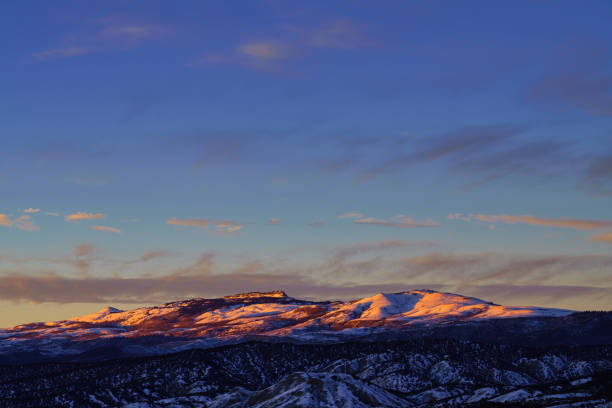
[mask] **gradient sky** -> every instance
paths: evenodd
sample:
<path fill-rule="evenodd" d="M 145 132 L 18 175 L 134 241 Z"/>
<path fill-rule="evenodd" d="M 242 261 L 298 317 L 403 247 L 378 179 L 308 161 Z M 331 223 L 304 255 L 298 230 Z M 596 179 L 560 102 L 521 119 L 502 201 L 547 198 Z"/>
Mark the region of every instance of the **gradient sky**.
<path fill-rule="evenodd" d="M 505 304 L 551 306 L 584 310 L 612 309 L 612 5 L 611 1 L 391 1 L 299 2 L 270 0 L 257 2 L 51 1 L 3 3 L 0 22 L 2 58 L 0 67 L 0 328 L 29 321 L 54 320 L 89 313 L 108 305 L 132 307 L 196 296 L 211 297 L 245 291 L 282 289 L 299 298 L 346 298 L 425 287 L 469 295 Z"/>

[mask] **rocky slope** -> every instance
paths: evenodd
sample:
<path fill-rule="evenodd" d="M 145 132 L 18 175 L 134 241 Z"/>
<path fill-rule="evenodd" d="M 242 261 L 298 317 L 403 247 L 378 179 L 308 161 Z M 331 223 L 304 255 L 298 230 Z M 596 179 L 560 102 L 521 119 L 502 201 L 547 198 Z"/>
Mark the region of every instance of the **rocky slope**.
<path fill-rule="evenodd" d="M 0 368 L 0 407 L 130 407 L 135 408 L 206 407 L 494 407 L 603 406 L 612 400 L 612 346 L 533 348 L 475 343 L 452 340 L 420 339 L 400 342 L 348 343 L 321 345 L 304 345 L 281 343 L 246 343 L 203 350 L 191 350 L 164 356 L 132 358 L 91 363 L 51 363 Z"/>

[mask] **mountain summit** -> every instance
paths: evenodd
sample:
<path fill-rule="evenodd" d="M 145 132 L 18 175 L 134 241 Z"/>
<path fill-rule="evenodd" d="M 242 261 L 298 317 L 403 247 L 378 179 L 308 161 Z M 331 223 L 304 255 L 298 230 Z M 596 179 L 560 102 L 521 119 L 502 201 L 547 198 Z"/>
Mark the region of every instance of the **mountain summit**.
<path fill-rule="evenodd" d="M 16 351 L 34 350 L 50 354 L 77 353 L 93 345 L 98 346 L 115 340 L 123 345 L 130 344 L 129 350 L 139 353 L 161 353 L 195 347 L 207 347 L 252 339 L 271 341 L 327 342 L 343 341 L 371 335 L 408 333 L 421 328 L 442 327 L 503 319 L 564 317 L 574 312 L 568 310 L 503 306 L 475 298 L 429 290 L 415 290 L 396 293 L 379 293 L 373 296 L 351 301 L 326 301 L 318 302 L 294 299 L 279 289 L 271 292 L 252 292 L 211 299 L 198 298 L 124 311 L 111 307 L 104 308 L 98 312 L 61 321 L 23 324 L 0 332 L 0 354 Z"/>

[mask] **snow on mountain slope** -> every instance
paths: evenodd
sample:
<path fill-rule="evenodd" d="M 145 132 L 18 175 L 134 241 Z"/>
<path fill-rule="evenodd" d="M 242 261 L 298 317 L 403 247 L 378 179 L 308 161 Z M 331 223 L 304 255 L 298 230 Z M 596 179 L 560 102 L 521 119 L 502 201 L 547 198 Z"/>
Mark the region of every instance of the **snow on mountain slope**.
<path fill-rule="evenodd" d="M 210 408 L 229 408 L 250 407 L 254 408 L 313 407 L 352 407 L 356 408 L 381 407 L 406 407 L 411 406 L 407 401 L 377 386 L 365 383 L 346 374 L 312 373 L 297 372 L 286 377 L 277 383 L 263 390 L 252 392 L 242 389 L 220 396 L 210 403 Z"/>
<path fill-rule="evenodd" d="M 137 338 L 149 336 L 163 336 L 190 345 L 204 341 L 215 344 L 221 341 L 234 341 L 247 336 L 266 336 L 270 338 L 281 338 L 288 337 L 305 340 L 323 340 L 335 336 L 364 335 L 373 331 L 400 330 L 426 325 L 452 324 L 493 319 L 523 317 L 554 317 L 570 315 L 573 311 L 528 307 L 511 307 L 498 305 L 478 299 L 454 294 L 425 290 L 414 290 L 405 292 L 390 294 L 381 293 L 355 301 L 343 302 L 314 302 L 295 299 L 281 291 L 233 295 L 215 299 L 205 299 L 199 298 L 125 311 L 109 307 L 94 313 L 62 321 L 24 324 L 0 331 L 0 339 L 8 340 L 0 343 L 0 353 L 8 351 L 17 344 L 27 344 L 27 340 L 45 340 L 44 347 L 39 344 L 35 346 L 52 354 L 57 352 L 58 345 L 49 341 L 60 340 L 73 343 L 101 339 Z"/>

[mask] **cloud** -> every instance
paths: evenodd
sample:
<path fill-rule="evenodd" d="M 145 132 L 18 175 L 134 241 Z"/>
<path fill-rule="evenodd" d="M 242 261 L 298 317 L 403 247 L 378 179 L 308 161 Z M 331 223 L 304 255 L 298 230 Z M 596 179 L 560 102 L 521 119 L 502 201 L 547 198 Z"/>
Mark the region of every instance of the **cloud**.
<path fill-rule="evenodd" d="M 57 216 L 61 215 L 59 213 L 55 212 L 46 212 L 46 215 L 58 217 Z"/>
<path fill-rule="evenodd" d="M 353 211 L 355 212 L 349 212 L 339 215 L 338 218 L 342 219 L 351 218 L 360 219 L 358 218 L 362 218 L 365 216 L 361 213 L 357 212 Z"/>
<path fill-rule="evenodd" d="M 11 227 L 13 224 L 12 220 L 5 214 L 0 214 L 0 226 L 2 226 Z"/>
<path fill-rule="evenodd" d="M 122 20 L 115 18 L 82 21 L 82 32 L 69 35 L 64 42 L 66 45 L 34 52 L 32 56 L 35 60 L 44 61 L 59 58 L 77 57 L 95 53 L 128 49 L 138 46 L 144 42 L 166 37 L 173 32 L 169 28 L 158 24 Z"/>
<path fill-rule="evenodd" d="M 170 256 L 170 252 L 163 250 L 155 250 L 153 251 L 149 251 L 144 254 L 135 261 L 142 262 L 147 262 L 154 259 L 164 257 Z"/>
<path fill-rule="evenodd" d="M 208 219 L 194 218 L 186 219 L 182 219 L 172 218 L 167 220 L 167 224 L 188 227 L 198 227 L 203 229 L 207 229 L 209 225 L 215 225 L 218 232 L 237 232 L 243 229 L 244 226 L 232 220 L 219 221 Z"/>
<path fill-rule="evenodd" d="M 112 227 L 95 225 L 92 225 L 90 228 L 100 231 L 104 231 L 111 232 L 121 235 L 122 233 L 120 229 Z"/>
<path fill-rule="evenodd" d="M 80 244 L 73 247 L 72 253 L 74 258 L 72 259 L 68 259 L 67 262 L 76 268 L 83 277 L 88 276 L 90 267 L 92 263 L 96 260 L 95 254 L 97 250 L 95 246 L 91 244 Z M 65 260 L 60 260 L 61 262 Z"/>
<path fill-rule="evenodd" d="M 309 223 L 308 222 L 308 226 L 318 227 L 321 226 L 325 225 L 325 221 L 323 220 L 315 220 Z"/>
<path fill-rule="evenodd" d="M 592 237 L 592 241 L 596 242 L 600 242 L 612 244 L 612 232 L 609 232 L 605 233 Z"/>
<path fill-rule="evenodd" d="M 28 208 L 24 210 L 22 210 L 26 213 L 36 213 L 40 212 L 40 209 Z"/>
<path fill-rule="evenodd" d="M 250 58 L 264 60 L 272 60 L 288 58 L 291 55 L 289 47 L 281 43 L 260 41 L 258 42 L 249 42 L 239 45 L 236 49 L 237 54 Z"/>
<path fill-rule="evenodd" d="M 217 222 L 217 223 L 216 227 L 218 231 L 227 232 L 237 232 L 243 229 L 243 225 L 239 224 L 232 220 L 226 220 L 228 221 L 223 221 Z"/>
<path fill-rule="evenodd" d="M 588 230 L 599 229 L 608 227 L 612 227 L 612 220 L 592 220 L 569 218 L 542 218 L 529 215 L 496 215 L 470 214 L 460 218 L 466 221 L 475 220 L 490 223 L 495 223 L 516 224 L 518 223 L 539 226 L 570 228 L 581 230 Z M 450 214 L 449 220 L 451 215 L 455 216 L 455 214 Z"/>
<path fill-rule="evenodd" d="M 250 259 L 240 265 L 217 264 L 215 253 L 205 253 L 183 266 L 156 268 L 154 264 L 147 266 L 147 274 L 139 276 L 129 269 L 132 265 L 166 255 L 165 251 L 152 251 L 133 261 L 119 262 L 97 256 L 95 247 L 87 244 L 76 246 L 71 256 L 54 259 L 20 259 L 0 257 L 0 262 L 19 263 L 19 272 L 0 270 L 0 297 L 9 300 L 26 300 L 38 302 L 110 302 L 163 303 L 169 300 L 199 296 L 215 297 L 243 291 L 283 289 L 293 296 L 324 299 L 332 297 L 361 297 L 379 292 L 426 288 L 449 291 L 512 304 L 527 302 L 547 306 L 587 308 L 612 308 L 612 280 L 608 272 L 612 266 L 612 255 L 557 255 L 510 254 L 491 252 L 475 253 L 432 252 L 425 254 L 406 256 L 406 248 L 428 248 L 436 243 L 404 240 L 386 240 L 325 249 L 329 256 L 315 257 L 309 264 L 293 264 L 282 259 L 259 260 Z M 45 274 L 29 266 L 31 262 L 75 266 L 81 273 L 78 278 L 49 273 Z M 89 274 L 91 268 L 97 264 L 107 266 L 114 264 L 122 268 L 111 278 L 107 274 L 96 276 Z"/>
<path fill-rule="evenodd" d="M 369 45 L 373 42 L 367 38 L 361 26 L 349 20 L 345 19 L 328 22 L 323 25 L 315 27 L 304 27 L 287 24 L 282 25 L 274 35 L 264 38 L 247 40 L 235 45 L 231 51 L 227 52 L 208 54 L 187 64 L 191 67 L 220 64 L 236 64 L 259 70 L 274 70 L 281 62 L 299 58 L 304 58 L 321 49 L 354 49 Z"/>
<path fill-rule="evenodd" d="M 172 225 L 192 227 L 199 227 L 205 229 L 210 225 L 215 223 L 214 221 L 206 219 L 195 218 L 187 219 L 180 219 L 172 218 L 167 220 L 167 224 Z"/>
<path fill-rule="evenodd" d="M 85 55 L 93 51 L 93 48 L 74 46 L 67 47 L 55 48 L 39 51 L 32 54 L 33 57 L 37 60 L 42 61 L 55 58 L 64 57 L 72 57 Z"/>
<path fill-rule="evenodd" d="M 609 155 L 601 156 L 591 160 L 587 168 L 586 173 L 580 185 L 582 188 L 591 193 L 600 196 L 608 196 L 612 195 L 612 154 Z"/>
<path fill-rule="evenodd" d="M 568 105 L 578 108 L 595 115 L 612 116 L 612 76 L 602 70 L 584 67 L 579 70 L 554 74 L 543 77 L 532 86 L 529 97 L 533 101 L 546 103 L 552 105 Z"/>
<path fill-rule="evenodd" d="M 594 154 L 589 152 L 582 158 L 575 147 L 583 143 L 577 139 L 546 138 L 535 134 L 536 130 L 533 125 L 500 123 L 496 124 L 478 124 L 460 127 L 435 134 L 416 135 L 404 132 L 371 137 L 356 135 L 340 137 L 336 134 L 335 141 L 314 163 L 323 171 L 349 175 L 356 183 L 364 183 L 389 174 L 400 174 L 409 178 L 408 172 L 426 176 L 418 178 L 437 177 L 448 175 L 459 181 L 461 189 L 469 191 L 510 176 L 523 177 L 532 182 L 564 179 L 584 176 L 585 164 L 590 162 Z M 598 178 L 591 183 L 596 187 Z M 534 174 L 538 174 L 538 180 L 534 179 Z"/>
<path fill-rule="evenodd" d="M 105 215 L 100 213 L 93 213 L 78 212 L 64 216 L 65 220 L 70 222 L 74 221 L 85 220 L 98 219 L 105 218 Z"/>
<path fill-rule="evenodd" d="M 32 221 L 30 216 L 26 215 L 25 215 L 18 218 L 14 221 L 14 226 L 19 229 L 26 231 L 34 231 L 39 230 L 39 227 Z"/>
<path fill-rule="evenodd" d="M 337 48 L 352 49 L 372 45 L 373 41 L 365 36 L 363 28 L 351 20 L 344 19 L 332 21 L 309 31 L 303 32 L 308 39 L 308 43 L 315 47 L 326 48 Z"/>
<path fill-rule="evenodd" d="M 359 224 L 366 224 L 390 227 L 406 228 L 429 227 L 438 227 L 441 225 L 439 223 L 429 219 L 419 222 L 410 217 L 401 214 L 395 216 L 388 220 L 384 219 L 378 219 L 373 217 L 361 218 L 354 219 L 353 222 Z"/>
<path fill-rule="evenodd" d="M 436 246 L 436 243 L 429 241 L 388 240 L 375 242 L 366 242 L 332 249 L 331 264 L 337 264 L 351 257 L 367 254 L 389 251 L 396 249 L 401 249 L 422 247 L 429 247 Z"/>
<path fill-rule="evenodd" d="M 78 258 L 79 257 L 89 256 L 95 253 L 96 249 L 94 245 L 90 244 L 80 244 L 75 246 L 74 245 L 73 252 L 74 256 Z"/>
<path fill-rule="evenodd" d="M 16 219 L 11 219 L 8 215 L 4 214 L 0 214 L 0 226 L 10 227 L 14 227 L 26 231 L 35 231 L 40 229 L 37 225 L 36 226 L 29 215 L 25 215 L 21 216 Z"/>
<path fill-rule="evenodd" d="M 280 224 L 281 221 L 280 218 L 270 218 L 269 221 L 270 224 L 275 225 Z"/>

